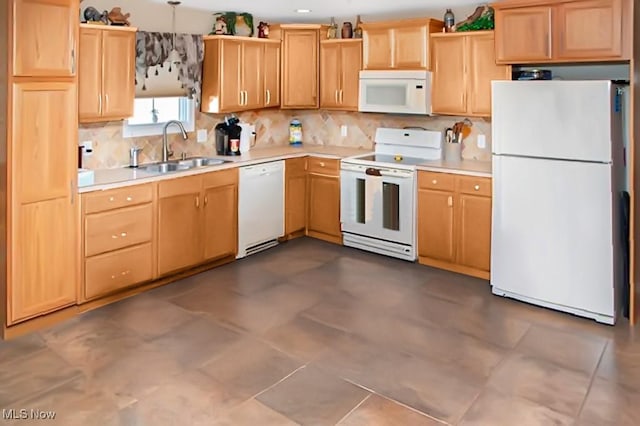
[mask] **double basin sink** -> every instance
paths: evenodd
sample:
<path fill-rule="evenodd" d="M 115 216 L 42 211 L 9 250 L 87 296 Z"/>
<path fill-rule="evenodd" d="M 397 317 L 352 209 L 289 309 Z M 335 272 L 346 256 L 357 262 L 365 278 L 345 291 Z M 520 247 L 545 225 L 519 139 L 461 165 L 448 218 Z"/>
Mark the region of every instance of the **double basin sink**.
<path fill-rule="evenodd" d="M 190 170 L 195 168 L 220 165 L 231 162 L 231 161 L 222 159 L 203 157 L 194 157 L 181 160 L 175 160 L 139 166 L 138 169 L 150 172 L 165 173 Z"/>

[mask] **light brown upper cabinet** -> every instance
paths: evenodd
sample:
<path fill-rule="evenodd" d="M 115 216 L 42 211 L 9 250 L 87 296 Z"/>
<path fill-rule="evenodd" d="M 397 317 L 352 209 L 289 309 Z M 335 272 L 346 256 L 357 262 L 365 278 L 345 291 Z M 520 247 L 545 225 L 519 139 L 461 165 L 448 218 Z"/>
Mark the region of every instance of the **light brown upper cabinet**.
<path fill-rule="evenodd" d="M 276 40 L 227 36 L 208 36 L 204 38 L 205 52 L 203 67 L 203 78 L 201 111 L 211 113 L 231 112 L 277 106 L 279 102 L 278 94 L 279 88 L 279 62 L 280 42 Z"/>
<path fill-rule="evenodd" d="M 135 28 L 125 27 L 112 27 L 81 24 L 80 31 L 79 65 L 78 76 L 78 109 L 80 122 L 93 122 L 123 119 L 132 116 L 135 93 Z"/>
<path fill-rule="evenodd" d="M 319 41 L 321 37 L 321 30 L 324 26 L 313 24 L 292 24 L 276 26 L 269 35 L 282 40 L 282 55 L 281 68 L 282 74 L 281 99 L 281 109 L 292 109 L 319 108 L 319 86 L 318 82 L 319 70 Z"/>
<path fill-rule="evenodd" d="M 369 70 L 404 69 L 430 69 L 429 41 L 430 33 L 441 32 L 443 27 L 443 21 L 426 18 L 415 18 L 411 19 L 365 23 L 361 24 L 363 31 L 363 68 Z"/>
<path fill-rule="evenodd" d="M 350 39 L 325 40 L 320 43 L 320 79 L 321 83 L 320 102 L 320 108 L 357 111 L 358 107 L 359 81 L 359 73 L 362 62 L 362 45 L 360 39 Z"/>
<path fill-rule="evenodd" d="M 432 109 L 434 113 L 448 115 L 491 116 L 491 80 L 511 80 L 511 67 L 507 65 L 496 65 L 494 53 L 494 36 L 493 31 L 482 31 L 480 32 L 446 33 L 433 34 L 431 47 L 432 57 Z"/>
<path fill-rule="evenodd" d="M 14 4 L 13 15 L 13 76 L 38 76 L 57 77 L 74 76 L 76 72 L 76 64 L 78 23 L 78 0 L 12 0 Z M 4 1 L 2 7 L 6 7 Z"/>
<path fill-rule="evenodd" d="M 585 62 L 594 61 L 613 61 L 628 60 L 631 55 L 631 37 L 632 23 L 631 0 L 520 0 L 494 4 L 495 14 L 495 34 L 496 62 L 503 63 Z"/>

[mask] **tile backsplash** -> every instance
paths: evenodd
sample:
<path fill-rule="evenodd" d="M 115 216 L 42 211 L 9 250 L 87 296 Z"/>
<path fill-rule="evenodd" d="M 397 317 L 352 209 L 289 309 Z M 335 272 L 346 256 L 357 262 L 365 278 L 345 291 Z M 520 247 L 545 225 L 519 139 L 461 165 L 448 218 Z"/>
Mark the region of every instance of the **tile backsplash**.
<path fill-rule="evenodd" d="M 271 146 L 284 145 L 288 143 L 289 122 L 295 117 L 303 123 L 303 143 L 311 144 L 356 147 L 372 149 L 375 130 L 379 127 L 419 127 L 442 131 L 463 117 L 394 115 L 320 110 L 290 110 L 266 109 L 255 111 L 250 111 L 237 114 L 241 121 L 254 124 L 256 128 L 256 135 L 253 149 Z M 131 138 L 122 138 L 122 121 L 81 125 L 79 129 L 79 142 L 91 140 L 93 144 L 93 155 L 84 157 L 83 164 L 85 168 L 94 169 L 123 167 L 129 165 L 129 149 L 134 146 L 142 148 L 139 159 L 141 163 L 159 161 L 161 157 L 162 143 L 162 136 L 151 136 Z M 188 141 L 184 141 L 176 134 L 169 135 L 170 146 L 177 158 L 184 152 L 189 156 L 206 156 L 215 155 L 215 137 L 214 126 L 223 120 L 224 115 L 205 114 L 196 112 L 196 129 L 207 129 L 207 142 L 197 144 L 195 132 L 190 133 Z M 484 161 L 491 161 L 491 125 L 488 119 L 472 119 L 473 124 L 471 134 L 463 141 L 462 158 Z M 486 148 L 477 148 L 476 139 L 479 134 L 486 135 Z M 344 124 L 347 128 L 347 136 L 341 136 L 341 128 Z"/>

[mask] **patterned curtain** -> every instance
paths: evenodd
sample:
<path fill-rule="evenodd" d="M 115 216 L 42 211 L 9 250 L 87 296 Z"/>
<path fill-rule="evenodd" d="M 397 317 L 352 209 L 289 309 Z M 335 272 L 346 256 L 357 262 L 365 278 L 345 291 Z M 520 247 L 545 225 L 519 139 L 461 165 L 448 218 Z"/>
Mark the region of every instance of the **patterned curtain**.
<path fill-rule="evenodd" d="M 182 61 L 176 65 L 166 63 L 172 48 L 173 33 L 167 33 L 138 31 L 136 38 L 136 69 L 138 77 L 148 78 L 149 68 L 169 66 L 169 72 L 174 66 L 178 71 L 178 79 L 190 98 L 194 98 L 197 106 L 199 105 L 201 97 L 202 71 L 202 65 L 204 54 L 202 35 L 180 34 L 175 34 L 175 47 Z M 142 90 L 146 90 L 144 80 Z"/>

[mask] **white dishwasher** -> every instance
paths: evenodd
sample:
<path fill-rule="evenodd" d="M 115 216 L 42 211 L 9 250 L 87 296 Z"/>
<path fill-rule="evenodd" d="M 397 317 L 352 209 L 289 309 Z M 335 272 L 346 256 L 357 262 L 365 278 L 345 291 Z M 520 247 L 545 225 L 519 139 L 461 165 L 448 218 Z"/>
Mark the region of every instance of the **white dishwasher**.
<path fill-rule="evenodd" d="M 239 172 L 238 230 L 238 251 L 237 258 L 242 258 L 274 246 L 278 244 L 278 238 L 284 236 L 284 161 L 277 161 L 248 166 L 240 167 Z"/>

